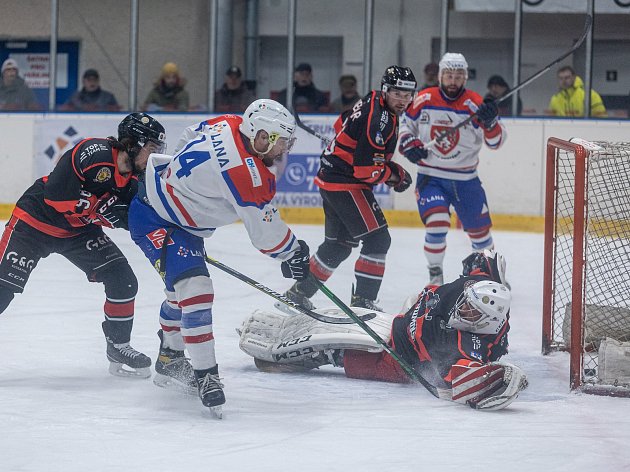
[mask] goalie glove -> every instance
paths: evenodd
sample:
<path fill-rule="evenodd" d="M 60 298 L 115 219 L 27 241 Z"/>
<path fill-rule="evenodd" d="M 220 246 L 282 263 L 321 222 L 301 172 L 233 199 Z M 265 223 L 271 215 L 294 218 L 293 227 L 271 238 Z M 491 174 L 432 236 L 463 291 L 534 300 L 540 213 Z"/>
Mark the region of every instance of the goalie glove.
<path fill-rule="evenodd" d="M 469 405 L 472 409 L 495 410 L 503 409 L 513 402 L 521 391 L 528 387 L 528 383 L 525 373 L 517 366 L 502 362 L 494 362 L 476 367 L 454 365 L 452 369 L 452 400 L 456 402 Z"/>
<path fill-rule="evenodd" d="M 121 202 L 117 196 L 112 196 L 107 199 L 105 199 L 98 204 L 94 214 L 93 223 L 110 228 L 120 228 L 128 230 L 128 214 L 129 206 Z"/>
<path fill-rule="evenodd" d="M 295 252 L 291 258 L 281 263 L 281 267 L 282 273 L 285 278 L 291 278 L 298 281 L 306 279 L 310 272 L 309 263 L 310 259 L 309 248 L 305 241 L 299 240 L 300 249 Z"/>

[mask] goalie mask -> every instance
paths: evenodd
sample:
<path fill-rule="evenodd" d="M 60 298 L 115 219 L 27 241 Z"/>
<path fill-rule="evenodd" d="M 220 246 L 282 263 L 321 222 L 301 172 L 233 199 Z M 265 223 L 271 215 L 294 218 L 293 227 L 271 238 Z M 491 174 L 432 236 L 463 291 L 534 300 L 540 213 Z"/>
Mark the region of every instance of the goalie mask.
<path fill-rule="evenodd" d="M 280 147 L 279 152 L 285 154 L 289 152 L 295 141 L 294 134 L 296 127 L 296 121 L 292 114 L 282 105 L 274 100 L 266 99 L 260 99 L 253 102 L 248 106 L 243 115 L 243 120 L 240 126 L 240 130 L 249 140 L 254 150 L 263 156 L 269 153 L 277 143 Z M 260 151 L 254 147 L 254 141 L 259 131 L 265 131 L 269 136 L 269 143 L 266 150 Z"/>
<path fill-rule="evenodd" d="M 480 334 L 497 334 L 506 323 L 511 301 L 511 293 L 504 285 L 491 281 L 479 281 L 471 285 L 467 286 L 459 297 L 451 312 L 448 325 L 455 329 Z"/>

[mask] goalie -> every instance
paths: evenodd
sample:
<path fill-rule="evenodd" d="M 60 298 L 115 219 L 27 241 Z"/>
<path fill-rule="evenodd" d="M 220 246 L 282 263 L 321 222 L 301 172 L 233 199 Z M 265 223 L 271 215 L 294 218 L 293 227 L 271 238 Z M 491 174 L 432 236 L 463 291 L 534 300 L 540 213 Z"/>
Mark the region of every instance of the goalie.
<path fill-rule="evenodd" d="M 439 390 L 439 397 L 465 404 L 477 409 L 501 409 L 510 404 L 527 385 L 525 374 L 516 366 L 498 361 L 508 350 L 509 314 L 511 295 L 505 284 L 505 264 L 502 256 L 494 252 L 472 253 L 463 262 L 463 277 L 441 286 L 428 286 L 416 297 L 409 298 L 406 311 L 398 316 L 379 313 L 366 323 L 386 342 L 422 377 Z M 328 364 L 344 368 L 347 377 L 408 384 L 412 381 L 395 359 L 390 355 L 358 325 L 326 324 L 303 315 L 284 315 L 257 310 L 242 324 L 239 347 L 253 357 L 259 370 L 274 372 L 302 372 Z M 324 309 L 327 315 L 346 316 L 338 309 Z M 357 315 L 373 313 L 368 309 L 353 308 Z"/>

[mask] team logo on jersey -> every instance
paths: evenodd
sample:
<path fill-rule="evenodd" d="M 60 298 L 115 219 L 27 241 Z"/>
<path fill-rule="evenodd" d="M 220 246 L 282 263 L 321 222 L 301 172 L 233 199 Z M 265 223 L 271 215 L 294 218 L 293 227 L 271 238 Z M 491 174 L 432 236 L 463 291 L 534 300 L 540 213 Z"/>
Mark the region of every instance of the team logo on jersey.
<path fill-rule="evenodd" d="M 94 177 L 94 182 L 101 183 L 105 182 L 111 178 L 111 171 L 109 167 L 102 167 L 98 172 L 95 178 Z"/>
<path fill-rule="evenodd" d="M 440 142 L 436 143 L 434 150 L 435 149 L 443 155 L 447 155 L 455 148 L 459 141 L 460 135 L 459 130 L 457 130 L 452 133 L 448 135 Z M 446 131 L 450 129 L 450 127 L 433 125 L 431 129 L 431 140 L 436 138 Z"/>
<path fill-rule="evenodd" d="M 275 208 L 271 208 L 273 209 L 267 209 L 263 217 L 263 221 L 268 222 L 272 222 L 274 213 L 277 213 L 277 209 Z"/>
<path fill-rule="evenodd" d="M 380 146 L 383 146 L 384 144 L 384 140 L 381 132 L 379 131 L 377 131 L 375 138 L 375 143 Z"/>
<path fill-rule="evenodd" d="M 159 229 L 147 234 L 146 236 L 151 242 L 153 246 L 157 249 L 161 249 L 164 243 L 164 239 L 166 238 L 167 232 L 163 227 Z M 168 245 L 172 245 L 174 244 L 173 240 L 169 237 Z"/>

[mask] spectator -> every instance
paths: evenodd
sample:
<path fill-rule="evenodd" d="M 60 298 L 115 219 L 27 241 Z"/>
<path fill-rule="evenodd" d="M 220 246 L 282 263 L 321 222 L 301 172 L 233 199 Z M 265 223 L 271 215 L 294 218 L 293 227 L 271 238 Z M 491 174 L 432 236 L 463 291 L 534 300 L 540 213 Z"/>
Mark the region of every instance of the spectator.
<path fill-rule="evenodd" d="M 557 116 L 576 117 L 580 117 L 584 116 L 584 100 L 585 96 L 584 85 L 582 80 L 571 66 L 564 66 L 559 69 L 557 74 L 560 90 L 557 94 L 553 95 L 549 103 L 549 107 L 551 114 Z M 601 97 L 595 90 L 591 89 L 591 116 L 596 117 L 606 117 L 607 113 Z"/>
<path fill-rule="evenodd" d="M 420 89 L 421 90 L 426 88 L 438 86 L 438 77 L 439 67 L 437 63 L 432 62 L 425 65 L 424 70 L 424 83 Z"/>
<path fill-rule="evenodd" d="M 357 91 L 357 78 L 353 75 L 342 75 L 339 80 L 339 84 L 341 93 L 340 97 L 333 101 L 331 105 L 331 111 L 340 113 L 352 108 L 355 103 L 361 98 Z"/>
<path fill-rule="evenodd" d="M 1 69 L 0 94 L 0 110 L 36 110 L 40 108 L 36 100 L 33 92 L 26 84 L 24 80 L 19 75 L 19 69 L 17 63 L 14 59 L 8 58 L 3 63 Z"/>
<path fill-rule="evenodd" d="M 253 91 L 248 88 L 246 83 L 242 79 L 242 73 L 239 67 L 233 65 L 226 71 L 224 83 L 220 89 L 215 92 L 215 112 L 244 112 L 248 105 L 255 100 L 255 95 Z"/>
<path fill-rule="evenodd" d="M 116 99 L 112 93 L 104 90 L 100 87 L 100 77 L 98 71 L 94 69 L 88 69 L 83 73 L 82 84 L 83 86 L 81 90 L 77 90 L 61 108 L 62 110 L 71 111 L 119 111 L 120 109 Z"/>
<path fill-rule="evenodd" d="M 309 112 L 325 112 L 329 110 L 329 100 L 326 94 L 316 88 L 312 79 L 312 69 L 310 64 L 306 63 L 301 63 L 295 68 L 294 75 L 293 108 L 298 111 Z M 287 105 L 287 92 L 285 88 L 279 94 L 278 100 L 281 104 L 291 107 L 291 103 Z"/>
<path fill-rule="evenodd" d="M 498 75 L 494 75 L 489 78 L 487 83 L 488 93 L 485 95 L 484 100 L 497 100 L 506 95 L 510 90 L 509 86 L 502 76 Z M 512 97 L 509 98 L 497 105 L 500 116 L 514 116 L 512 109 Z M 517 107 L 517 116 L 521 114 L 522 108 L 522 103 L 519 97 Z"/>
<path fill-rule="evenodd" d="M 176 63 L 168 62 L 163 65 L 160 76 L 154 87 L 148 95 L 143 105 L 143 110 L 158 111 L 168 111 L 172 112 L 179 111 L 188 111 L 189 107 L 189 97 L 188 93 L 184 88 L 186 81 L 180 75 L 179 70 Z"/>

